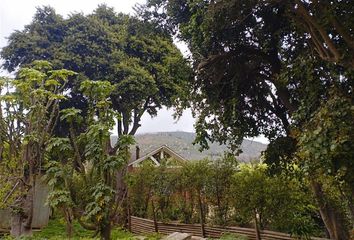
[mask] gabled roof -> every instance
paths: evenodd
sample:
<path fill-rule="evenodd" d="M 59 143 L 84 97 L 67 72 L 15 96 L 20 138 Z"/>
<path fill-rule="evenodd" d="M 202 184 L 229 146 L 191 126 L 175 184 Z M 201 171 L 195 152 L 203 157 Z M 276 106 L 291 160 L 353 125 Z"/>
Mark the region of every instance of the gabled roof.
<path fill-rule="evenodd" d="M 156 159 L 153 156 L 160 152 L 165 153 L 166 153 L 172 157 L 174 159 L 178 161 L 183 162 L 187 161 L 187 160 L 177 153 L 167 146 L 165 145 L 163 145 L 158 148 L 150 152 L 144 156 L 140 157 L 140 158 L 135 160 L 128 164 L 128 166 L 135 166 L 145 160 L 150 159 L 158 166 L 160 166 L 160 162 Z"/>

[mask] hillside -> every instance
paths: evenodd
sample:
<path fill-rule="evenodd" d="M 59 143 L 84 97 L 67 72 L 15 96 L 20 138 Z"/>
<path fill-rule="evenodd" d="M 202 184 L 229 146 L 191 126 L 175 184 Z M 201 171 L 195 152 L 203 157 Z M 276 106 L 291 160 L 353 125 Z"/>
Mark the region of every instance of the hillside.
<path fill-rule="evenodd" d="M 157 133 L 151 133 L 139 134 L 135 136 L 137 144 L 140 148 L 140 156 L 144 155 L 164 144 L 172 149 L 185 158 L 191 160 L 196 160 L 206 158 L 216 158 L 222 155 L 228 148 L 224 145 L 220 145 L 216 143 L 211 143 L 209 149 L 202 152 L 198 151 L 199 147 L 200 146 L 191 144 L 195 138 L 195 133 L 183 132 L 161 132 Z M 244 141 L 241 146 L 243 153 L 240 154 L 238 158 L 241 161 L 247 162 L 253 159 L 257 159 L 260 155 L 262 151 L 266 150 L 266 145 L 255 141 L 245 140 Z M 135 145 L 132 149 L 132 159 L 135 159 Z M 117 137 L 112 135 L 112 142 L 116 142 Z"/>

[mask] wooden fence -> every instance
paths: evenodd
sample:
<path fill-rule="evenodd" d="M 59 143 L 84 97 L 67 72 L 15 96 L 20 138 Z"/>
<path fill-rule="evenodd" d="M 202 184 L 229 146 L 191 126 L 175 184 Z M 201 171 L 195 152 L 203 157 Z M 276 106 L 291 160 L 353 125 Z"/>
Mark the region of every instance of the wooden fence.
<path fill-rule="evenodd" d="M 195 236 L 202 236 L 202 232 L 201 225 L 197 224 L 168 223 L 159 222 L 155 222 L 152 220 L 131 216 L 129 223 L 129 227 L 131 231 L 136 234 L 149 233 L 158 232 L 162 234 L 166 235 L 170 234 L 174 232 L 180 232 L 189 233 Z M 241 235 L 246 237 L 251 240 L 256 240 L 256 234 L 255 229 L 248 228 L 234 227 L 209 226 L 205 226 L 205 237 L 218 238 L 225 233 L 229 233 Z M 288 234 L 272 231 L 264 230 L 260 232 L 262 240 L 292 240 L 297 238 L 292 237 Z M 323 238 L 314 238 L 313 236 L 312 240 L 326 240 Z"/>

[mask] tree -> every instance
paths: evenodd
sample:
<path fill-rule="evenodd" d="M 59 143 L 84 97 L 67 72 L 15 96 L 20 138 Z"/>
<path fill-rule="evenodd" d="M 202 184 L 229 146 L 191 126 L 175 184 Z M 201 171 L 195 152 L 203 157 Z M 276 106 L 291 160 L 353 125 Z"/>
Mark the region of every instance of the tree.
<path fill-rule="evenodd" d="M 298 69 L 300 61 L 312 53 L 307 43 L 311 39 L 294 24 L 294 18 L 290 13 L 292 4 L 280 1 L 265 1 L 258 4 L 252 1 L 223 1 L 216 3 L 205 1 L 198 1 L 191 3 L 187 1 L 151 1 L 138 12 L 150 20 L 161 22 L 172 33 L 178 31 L 178 37 L 186 42 L 192 54 L 194 68 L 197 76 L 194 82 L 196 98 L 194 108 L 200 116 L 197 123 L 198 141 L 205 143 L 202 139 L 207 138 L 224 142 L 226 138 L 237 145 L 245 137 L 252 137 L 263 134 L 272 140 L 280 135 L 289 134 L 289 118 L 299 106 L 304 96 L 300 95 L 296 92 L 300 79 L 292 79 L 283 75 L 285 71 Z M 322 81 L 321 85 L 335 76 L 326 74 L 329 69 L 317 60 L 313 75 L 326 76 Z M 350 11 L 351 3 L 344 2 L 337 5 Z M 345 13 L 345 24 L 350 26 L 350 14 Z M 339 68 L 334 71 L 343 73 L 345 69 Z M 211 133 L 202 130 L 211 129 Z"/>
<path fill-rule="evenodd" d="M 34 60 L 43 59 L 53 62 L 54 68 L 63 68 L 72 70 L 84 76 L 68 85 L 70 89 L 70 98 L 66 103 L 62 104 L 62 108 L 73 107 L 85 110 L 87 103 L 79 90 L 82 79 L 86 77 L 92 80 L 108 81 L 116 87 L 112 94 L 112 108 L 120 113 L 121 117 L 117 121 L 117 135 L 128 134 L 134 135 L 140 126 L 140 120 L 145 111 L 152 116 L 157 115 L 157 110 L 163 106 L 170 107 L 184 107 L 188 105 L 188 87 L 191 74 L 189 65 L 183 58 L 180 52 L 173 43 L 172 38 L 163 33 L 156 25 L 143 22 L 134 17 L 122 14 L 117 14 L 109 7 L 101 5 L 90 15 L 74 14 L 65 19 L 49 7 L 38 8 L 32 22 L 22 31 L 16 31 L 9 38 L 9 44 L 1 50 L 1 57 L 5 60 L 3 67 L 12 73 L 17 67 L 26 65 Z"/>
<path fill-rule="evenodd" d="M 156 169 L 154 165 L 149 162 L 144 163 L 137 169 L 127 175 L 127 183 L 128 187 L 129 195 L 128 199 L 132 213 L 137 216 L 145 218 L 152 216 L 148 216 L 148 210 L 151 200 L 153 192 L 153 188 L 154 180 L 156 173 Z"/>
<path fill-rule="evenodd" d="M 296 160 L 292 156 L 298 149 L 298 136 L 295 131 L 302 131 L 320 107 L 322 102 L 331 98 L 329 92 L 330 86 L 340 86 L 344 95 L 350 98 L 353 88 L 353 77 L 352 19 L 353 5 L 351 1 L 230 1 L 174 1 L 162 0 L 160 1 L 151 1 L 139 9 L 143 17 L 153 22 L 159 21 L 171 35 L 176 33 L 180 39 L 186 42 L 191 52 L 195 71 L 193 107 L 198 117 L 196 126 L 197 134 L 196 141 L 207 147 L 207 140 L 218 141 L 222 143 L 230 142 L 232 149 L 236 149 L 244 137 L 253 137 L 263 134 L 273 143 L 286 142 L 294 145 L 287 148 L 291 151 L 278 153 L 279 158 L 271 154 L 273 160 Z M 348 239 L 348 229 L 334 229 L 326 220 L 332 218 L 332 222 L 345 217 L 345 213 L 338 211 L 333 215 L 327 214 L 325 209 L 320 208 L 323 219 L 332 239 Z M 322 191 L 317 200 L 325 199 L 327 194 Z M 322 170 L 327 171 L 327 164 L 321 164 Z M 351 169 L 351 163 L 345 162 L 346 168 Z M 311 162 L 310 158 L 302 158 L 302 161 Z M 272 143 L 273 150 L 278 148 Z M 337 24 L 340 17 L 342 22 Z M 303 117 L 297 118 L 297 114 Z"/>
<path fill-rule="evenodd" d="M 305 124 L 302 132 L 298 132 L 299 145 L 298 155 L 300 160 L 307 159 L 307 161 L 301 161 L 307 173 L 311 173 L 310 177 L 313 191 L 316 196 L 322 196 L 317 198 L 319 206 L 323 209 L 321 213 L 323 218 L 327 218 L 326 224 L 332 229 L 339 229 L 349 227 L 348 219 L 344 218 L 328 218 L 327 215 L 336 215 L 335 213 L 345 205 L 349 210 L 352 221 L 354 217 L 353 199 L 354 193 L 354 181 L 353 176 L 354 166 L 351 160 L 354 158 L 353 151 L 353 124 L 354 116 L 353 99 L 349 97 L 339 88 L 333 86 L 330 90 L 329 99 L 321 103 L 321 105 L 308 122 Z M 345 237 L 338 235 L 339 230 L 333 233 L 336 239 L 340 239 Z M 327 197 L 322 197 L 327 192 Z"/>
<path fill-rule="evenodd" d="M 280 231 L 287 231 L 296 236 L 306 237 L 310 237 L 316 229 L 314 222 L 311 216 L 315 208 L 312 204 L 311 198 L 304 189 L 301 189 L 301 183 L 295 178 L 291 178 L 284 176 L 269 176 L 267 173 L 266 165 L 241 165 L 240 171 L 234 174 L 232 185 L 232 192 L 234 197 L 232 203 L 235 208 L 235 212 L 234 217 L 241 223 L 245 223 L 254 222 L 258 237 L 260 240 L 260 230 L 268 227 Z"/>
<path fill-rule="evenodd" d="M 36 184 L 40 181 L 45 161 L 44 151 L 53 136 L 53 132 L 59 115 L 59 103 L 65 99 L 64 91 L 65 86 L 69 80 L 75 73 L 67 70 L 52 70 L 52 66 L 48 62 L 42 61 L 35 61 L 32 68 L 21 68 L 18 73 L 18 79 L 5 81 L 1 82 L 2 89 L 1 104 L 1 155 L 3 159 L 2 164 L 8 167 L 9 173 L 8 178 L 3 180 L 12 184 L 12 189 L 6 198 L 8 198 L 16 191 L 17 193 L 15 199 L 8 205 L 12 206 L 13 215 L 11 224 L 11 234 L 17 236 L 31 234 L 32 228 L 34 202 L 34 193 Z"/>
<path fill-rule="evenodd" d="M 206 183 L 210 176 L 211 169 L 210 167 L 209 160 L 205 159 L 205 160 L 196 161 L 186 165 L 184 167 L 182 170 L 182 179 L 184 179 L 184 185 L 188 190 L 190 192 L 195 194 L 197 198 L 197 203 L 199 214 L 199 219 L 201 226 L 201 231 L 203 236 L 205 236 L 205 228 L 206 216 L 207 212 L 206 209 L 207 205 L 206 200 Z"/>
<path fill-rule="evenodd" d="M 10 36 L 8 46 L 2 49 L 1 54 L 5 61 L 3 67 L 12 73 L 20 66 L 25 66 L 34 60 L 39 59 L 50 60 L 53 64 L 54 69 L 63 68 L 70 69 L 78 73 L 78 77 L 67 85 L 68 98 L 60 103 L 60 109 L 78 109 L 82 112 L 75 112 L 80 116 L 91 116 L 89 98 L 80 85 L 88 78 L 95 81 L 108 81 L 114 88 L 110 93 L 109 99 L 113 103 L 108 106 L 115 112 L 114 116 L 118 136 L 134 135 L 140 126 L 140 120 L 145 111 L 152 116 L 156 115 L 158 110 L 163 106 L 181 109 L 188 105 L 187 99 L 190 94 L 186 91 L 190 77 L 190 67 L 177 48 L 173 45 L 172 38 L 163 33 L 156 25 L 143 22 L 135 18 L 122 14 L 116 14 L 112 9 L 103 5 L 98 7 L 91 15 L 73 14 L 66 19 L 55 13 L 54 9 L 47 7 L 39 8 L 32 21 L 23 31 L 17 31 Z M 84 143 L 78 136 L 82 133 L 87 133 L 91 123 L 86 120 L 74 125 L 76 129 L 63 118 L 59 118 L 55 131 L 55 135 L 70 140 L 71 149 L 75 154 L 76 170 L 80 172 L 84 168 L 80 162 L 79 153 L 82 149 L 78 146 Z M 117 178 L 116 190 L 120 200 L 125 196 L 125 186 L 124 182 L 125 166 L 122 171 L 117 170 Z M 104 153 L 115 156 L 120 145 L 112 146 L 108 143 Z M 57 206 L 67 213 L 72 212 L 67 206 L 76 202 L 72 201 L 69 205 L 58 202 Z M 63 189 L 71 184 L 66 180 L 56 187 Z M 64 164 L 71 164 L 64 159 L 58 159 Z M 100 225 L 103 229 L 109 229 L 110 223 L 106 228 Z M 66 169 L 62 164 L 61 171 Z M 72 218 L 69 213 L 67 220 Z M 79 206 L 84 210 L 84 206 Z"/>
<path fill-rule="evenodd" d="M 341 65 L 346 68 L 353 69 L 354 67 L 354 60 L 353 56 L 354 50 L 354 40 L 352 32 L 353 20 L 351 16 L 354 10 L 353 5 L 350 1 L 315 1 L 309 2 L 298 0 L 288 2 L 288 8 L 294 23 L 300 29 L 310 36 L 309 46 L 317 56 L 326 61 Z"/>
<path fill-rule="evenodd" d="M 161 1 L 162 8 L 158 4 L 159 9 L 166 12 L 168 22 L 178 27 L 180 38 L 186 42 L 193 56 L 193 63 L 196 74 L 196 78 L 194 82 L 194 109 L 197 113 L 198 117 L 196 128 L 198 136 L 197 141 L 206 146 L 205 138 L 223 142 L 230 141 L 236 147 L 242 141 L 243 137 L 252 137 L 263 134 L 272 139 L 289 131 L 288 114 L 294 111 L 294 104 L 291 100 L 289 91 L 280 80 L 276 78 L 280 71 L 282 65 L 278 55 L 278 44 L 281 40 L 281 34 L 293 33 L 288 26 L 289 21 L 283 17 L 283 9 L 276 14 L 272 12 L 275 7 L 269 6 L 253 10 L 253 5 L 244 0 L 244 4 L 232 1 L 221 2 L 213 4 L 202 1 L 190 3 L 186 1 L 177 2 Z M 205 130 L 210 128 L 210 132 Z"/>
<path fill-rule="evenodd" d="M 117 174 L 122 172 L 130 157 L 128 150 L 129 145 L 133 143 L 132 137 L 125 135 L 121 135 L 115 146 L 111 146 L 110 137 L 110 131 L 115 124 L 114 120 L 119 113 L 111 109 L 111 101 L 109 97 L 116 87 L 107 81 L 93 81 L 87 80 L 82 82 L 81 86 L 81 90 L 88 103 L 88 110 L 86 115 L 80 116 L 81 110 L 73 108 L 61 110 L 61 120 L 65 121 L 69 126 L 69 136 L 66 138 L 53 138 L 47 149 L 48 158 L 50 159 L 47 174 L 49 180 L 49 184 L 53 187 L 53 191 L 49 197 L 49 201 L 52 206 L 63 208 L 70 231 L 70 224 L 73 217 L 77 218 L 82 226 L 90 230 L 95 230 L 97 235 L 99 232 L 101 239 L 110 239 L 112 224 L 121 208 L 126 195 L 126 191 L 122 193 L 117 178 Z M 86 130 L 81 133 L 76 131 L 82 125 L 88 126 Z M 61 151 L 63 154 L 56 154 Z M 115 149 L 114 153 L 111 149 Z"/>
<path fill-rule="evenodd" d="M 202 232 L 205 224 L 222 224 L 228 226 L 237 224 L 243 226 L 255 225 L 259 238 L 262 229 L 275 230 L 289 233 L 298 237 L 307 238 L 316 234 L 320 235 L 324 234 L 315 222 L 318 218 L 317 209 L 309 188 L 305 180 L 295 174 L 291 175 L 285 174 L 270 176 L 266 164 L 242 164 L 238 165 L 233 155 L 225 155 L 224 157 L 213 161 L 205 160 L 187 162 L 180 168 L 166 168 L 166 166 L 155 166 L 146 162 L 129 173 L 129 195 L 133 214 L 138 214 L 143 217 L 158 220 L 182 220 L 187 223 L 200 223 Z M 333 199 L 341 196 L 333 187 L 327 184 L 326 188 L 336 194 Z M 302 175 L 301 170 L 298 166 L 294 171 Z"/>
<path fill-rule="evenodd" d="M 218 225 L 226 225 L 230 219 L 229 218 L 229 214 L 231 207 L 231 202 L 234 194 L 230 194 L 232 186 L 233 176 L 236 171 L 238 163 L 234 155 L 228 153 L 221 157 L 220 159 L 214 160 L 210 163 L 210 168 L 212 169 L 209 174 L 206 184 L 206 193 L 209 203 L 213 206 L 215 206 L 214 213 L 212 218 L 214 222 Z"/>

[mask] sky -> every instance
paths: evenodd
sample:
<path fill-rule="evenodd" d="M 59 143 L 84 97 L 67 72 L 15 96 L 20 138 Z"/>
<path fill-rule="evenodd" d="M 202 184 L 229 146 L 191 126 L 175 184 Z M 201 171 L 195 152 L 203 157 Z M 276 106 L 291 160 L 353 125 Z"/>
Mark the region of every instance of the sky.
<path fill-rule="evenodd" d="M 120 12 L 134 14 L 133 6 L 138 3 L 145 3 L 145 0 L 0 0 L 0 48 L 6 46 L 7 42 L 6 38 L 15 30 L 22 30 L 24 26 L 30 23 L 38 6 L 48 5 L 55 8 L 56 12 L 66 17 L 68 14 L 76 12 L 82 12 L 86 14 L 90 13 L 100 4 L 104 3 L 114 8 L 116 12 Z M 163 108 L 158 113 L 157 117 L 152 118 L 147 114 L 143 115 L 140 128 L 137 133 L 159 132 L 168 131 L 179 131 L 194 132 L 194 126 L 195 120 L 192 116 L 191 110 L 188 108 L 177 122 L 172 116 L 174 110 Z M 263 137 L 255 138 L 256 141 L 267 142 Z M 2 75 L 7 74 L 2 71 Z"/>

